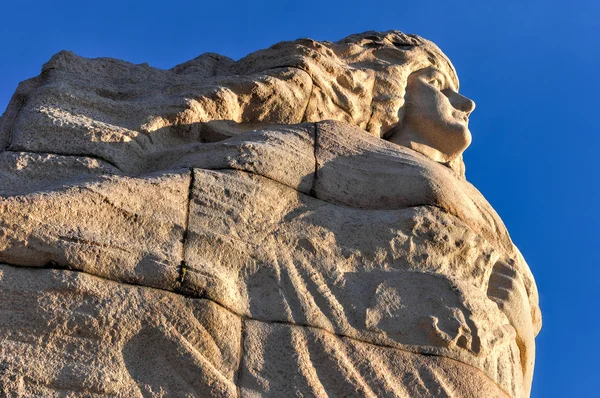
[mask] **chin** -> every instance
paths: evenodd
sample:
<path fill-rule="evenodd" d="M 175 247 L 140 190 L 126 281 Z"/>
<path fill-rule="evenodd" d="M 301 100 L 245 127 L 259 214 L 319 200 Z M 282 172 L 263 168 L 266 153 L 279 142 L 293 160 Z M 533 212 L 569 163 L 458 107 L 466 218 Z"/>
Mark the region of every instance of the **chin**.
<path fill-rule="evenodd" d="M 463 150 L 463 151 L 469 147 L 472 141 L 472 135 L 468 127 L 466 128 L 465 129 L 464 136 L 465 146 Z"/>
<path fill-rule="evenodd" d="M 442 154 L 447 161 L 451 161 L 459 157 L 467 148 L 471 144 L 472 136 L 468 127 L 462 124 L 454 124 L 451 129 L 447 128 L 444 134 L 434 147 Z"/>

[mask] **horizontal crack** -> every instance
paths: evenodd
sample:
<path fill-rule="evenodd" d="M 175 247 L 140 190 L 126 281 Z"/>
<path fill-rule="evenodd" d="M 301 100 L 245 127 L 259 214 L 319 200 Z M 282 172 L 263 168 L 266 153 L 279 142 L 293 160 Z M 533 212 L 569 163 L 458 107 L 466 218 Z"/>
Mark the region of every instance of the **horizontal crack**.
<path fill-rule="evenodd" d="M 457 362 L 476 370 L 484 375 L 497 386 L 498 384 L 480 369 L 472 365 L 454 358 L 449 357 L 431 352 L 425 352 L 387 344 L 374 342 L 341 333 L 338 333 L 313 325 L 280 320 L 263 319 L 255 317 L 250 317 L 235 311 L 213 298 L 201 295 L 194 295 L 186 293 L 181 290 L 171 291 L 166 289 L 110 279 L 106 277 L 92 274 L 82 270 L 73 269 L 66 266 L 61 266 L 53 262 L 48 263 L 41 266 L 23 266 L 4 262 L 0 264 L 17 268 L 40 269 L 53 269 L 66 272 L 80 273 L 106 281 L 117 284 L 121 284 L 134 287 L 154 290 L 166 293 L 173 294 L 189 299 L 196 300 L 205 300 L 210 301 L 224 310 L 235 316 L 239 317 L 243 321 L 254 321 L 271 324 L 276 324 L 314 329 L 335 337 L 342 338 L 346 338 L 361 343 L 367 344 L 378 347 L 393 349 L 409 353 L 443 358 Z M 240 369 L 242 365 L 243 359 L 240 359 Z M 241 369 L 238 370 L 238 379 L 240 375 Z"/>
<path fill-rule="evenodd" d="M 115 168 L 121 172 L 123 171 L 117 164 L 111 161 L 100 156 L 95 155 L 91 154 L 76 154 L 70 153 L 50 152 L 40 151 L 22 150 L 8 149 L 4 152 L 11 153 L 23 153 L 45 155 L 51 155 L 69 157 L 80 157 L 94 159 L 102 161 L 110 165 Z"/>
<path fill-rule="evenodd" d="M 313 182 L 309 192 L 300 191 L 297 187 L 291 186 L 281 182 L 266 175 L 242 168 L 228 167 L 202 168 L 203 167 L 186 167 L 181 169 L 216 171 L 238 171 L 253 175 L 259 176 L 275 183 L 289 188 L 323 202 L 337 206 L 352 209 L 357 209 L 363 211 L 396 211 L 411 208 L 427 206 L 436 208 L 448 214 L 460 219 L 460 217 L 446 209 L 437 205 L 428 203 L 407 205 L 403 207 L 391 208 L 373 209 L 347 205 L 341 203 L 335 202 L 319 197 L 315 191 Z M 123 171 L 115 164 L 100 157 L 87 155 L 65 155 L 58 153 L 23 151 L 12 151 L 5 152 L 17 153 L 21 152 L 26 153 L 45 154 L 63 156 L 73 156 L 86 157 L 101 160 L 115 167 L 120 171 Z M 131 176 L 135 178 L 142 178 L 145 176 L 133 174 L 126 176 Z M 313 181 L 316 179 L 317 170 L 313 171 Z M 153 171 L 148 174 L 154 174 L 159 171 Z M 315 156 L 315 163 L 318 161 Z M 172 169 L 167 171 L 173 171 L 176 169 Z"/>
<path fill-rule="evenodd" d="M 343 334 L 339 334 L 317 326 L 301 323 L 297 323 L 281 320 L 271 320 L 252 317 L 236 312 L 213 298 L 203 295 L 194 295 L 178 289 L 174 291 L 153 286 L 142 285 L 124 281 L 115 280 L 102 276 L 90 273 L 83 270 L 72 268 L 66 265 L 60 265 L 54 262 L 50 262 L 40 266 L 10 264 L 2 261 L 0 264 L 17 268 L 34 269 L 51 269 L 83 274 L 116 284 L 120 284 L 134 287 L 154 290 L 178 295 L 188 299 L 199 300 L 207 300 L 212 302 L 235 316 L 248 320 L 252 320 L 267 323 L 272 323 L 279 324 L 302 327 L 309 327 L 320 330 L 335 336 L 348 338 L 353 340 L 370 344 L 382 347 L 398 349 L 409 352 L 419 353 L 416 351 L 412 351 L 400 348 L 390 345 L 375 343 L 367 341 Z"/>
<path fill-rule="evenodd" d="M 133 253 L 124 247 L 122 247 L 115 245 L 109 245 L 105 243 L 95 241 L 87 239 L 77 236 L 69 236 L 57 235 L 58 239 L 63 241 L 70 242 L 78 244 L 82 244 L 90 246 L 100 247 L 100 248 L 108 250 L 118 250 L 127 253 Z"/>

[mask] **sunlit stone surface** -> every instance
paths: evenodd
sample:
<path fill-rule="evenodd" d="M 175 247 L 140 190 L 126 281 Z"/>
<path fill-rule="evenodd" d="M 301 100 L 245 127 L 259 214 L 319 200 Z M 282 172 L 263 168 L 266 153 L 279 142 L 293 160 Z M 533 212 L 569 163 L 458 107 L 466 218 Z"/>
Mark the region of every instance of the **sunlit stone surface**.
<path fill-rule="evenodd" d="M 278 44 L 237 61 L 209 53 L 167 71 L 106 58 L 88 60 L 67 52 L 58 53 L 44 66 L 41 75 L 21 84 L 0 121 L 0 380 L 0 391 L 8 396 L 143 397 L 269 396 L 528 397 L 533 373 L 535 337 L 542 325 L 535 283 L 527 265 L 493 208 L 465 178 L 462 154 L 472 140 L 467 118 L 476 105 L 458 92 L 458 79 L 450 62 L 434 44 L 419 37 L 395 31 L 354 35 L 335 43 L 302 39 Z"/>

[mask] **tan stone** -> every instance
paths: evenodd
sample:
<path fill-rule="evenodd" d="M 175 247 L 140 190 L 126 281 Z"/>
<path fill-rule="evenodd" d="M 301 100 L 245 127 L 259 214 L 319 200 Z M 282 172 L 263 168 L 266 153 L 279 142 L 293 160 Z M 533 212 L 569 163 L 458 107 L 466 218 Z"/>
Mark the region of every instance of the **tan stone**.
<path fill-rule="evenodd" d="M 189 171 L 138 178 L 115 176 L 103 176 L 87 183 L 61 187 L 51 191 L 40 191 L 27 194 L 0 198 L 0 261 L 16 265 L 62 267 L 79 270 L 114 280 L 169 289 L 175 289 L 179 273 L 178 267 L 183 257 L 182 241 L 186 227 L 187 203 L 190 180 Z"/>
<path fill-rule="evenodd" d="M 406 351 L 371 344 L 331 334 L 318 329 L 293 325 L 267 323 L 255 321 L 245 321 L 243 368 L 239 380 L 242 397 L 281 396 L 341 397 L 348 396 L 375 397 L 389 396 L 407 398 L 455 397 L 459 398 L 501 398 L 509 396 L 481 371 L 444 357 L 420 355 Z"/>
<path fill-rule="evenodd" d="M 130 397 L 167 396 L 190 397 L 202 396 L 229 397 L 236 395 L 236 382 L 240 353 L 241 322 L 239 318 L 210 301 L 187 299 L 179 295 L 153 289 L 120 284 L 81 273 L 62 270 L 23 269 L 0 264 L 0 369 L 0 391 L 7 397 L 61 397 L 68 396 L 107 397 Z"/>
<path fill-rule="evenodd" d="M 279 182 L 304 193 L 309 193 L 314 184 L 315 159 L 314 152 L 314 141 L 315 127 L 313 123 L 273 127 L 262 130 L 249 132 L 215 143 L 198 143 L 162 153 L 150 162 L 152 170 L 161 170 L 177 167 L 211 169 L 224 169 L 241 170 L 260 175 Z"/>
<path fill-rule="evenodd" d="M 514 393 L 521 385 L 520 366 L 513 362 L 519 351 L 515 343 L 515 331 L 493 301 L 487 298 L 488 283 L 494 264 L 503 256 L 501 251 L 469 229 L 463 221 L 434 206 L 414 206 L 392 210 L 361 210 L 324 202 L 262 177 L 238 171 L 215 171 L 195 170 L 193 200 L 191 204 L 186 261 L 188 268 L 182 289 L 188 293 L 209 298 L 238 313 L 253 319 L 314 326 L 336 334 L 419 353 L 440 355 L 458 360 L 480 369 L 505 389 Z"/>
<path fill-rule="evenodd" d="M 87 181 L 98 181 L 101 176 L 109 174 L 122 174 L 118 169 L 100 159 L 76 156 L 63 156 L 43 153 L 17 152 L 4 151 L 0 153 L 0 196 L 15 196 L 31 194 L 35 192 L 59 190 L 65 186 L 81 184 Z"/>
<path fill-rule="evenodd" d="M 417 36 L 391 31 L 384 33 L 375 32 L 350 36 L 336 43 L 303 39 L 279 44 L 252 54 L 236 62 L 215 54 L 207 54 L 170 70 L 160 70 L 144 64 L 136 65 L 108 58 L 86 59 L 65 51 L 57 54 L 45 65 L 40 76 L 23 84 L 12 100 L 0 126 L 0 142 L 5 142 L 11 151 L 48 153 L 97 157 L 105 160 L 128 173 L 139 173 L 147 170 L 147 163 L 163 152 L 194 142 L 217 140 L 264 124 L 291 124 L 332 119 L 360 127 L 379 137 L 391 135 L 402 113 L 406 82 L 411 72 L 433 65 L 448 74 L 458 86 L 452 65 L 434 44 Z"/>
<path fill-rule="evenodd" d="M 281 43 L 236 61 L 209 53 L 167 71 L 105 58 L 90 60 L 63 51 L 51 59 L 40 76 L 20 85 L 0 123 L 0 195 L 0 337 L 0 387 L 11 396 L 289 396 L 295 394 L 316 396 L 481 397 L 528 397 L 535 357 L 535 337 L 541 326 L 538 294 L 533 276 L 498 215 L 480 193 L 466 181 L 462 153 L 472 140 L 467 121 L 475 103 L 460 94 L 453 65 L 431 41 L 393 31 L 359 33 L 335 43 L 304 39 Z"/>

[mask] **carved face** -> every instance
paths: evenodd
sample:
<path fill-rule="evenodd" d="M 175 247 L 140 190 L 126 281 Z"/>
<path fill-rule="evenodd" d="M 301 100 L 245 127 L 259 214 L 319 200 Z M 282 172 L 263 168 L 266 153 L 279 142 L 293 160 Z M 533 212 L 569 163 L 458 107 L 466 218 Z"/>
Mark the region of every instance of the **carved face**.
<path fill-rule="evenodd" d="M 475 107 L 474 102 L 458 93 L 456 88 L 450 79 L 439 70 L 433 67 L 429 67 L 415 72 L 409 76 L 406 90 L 404 112 L 401 122 L 389 138 L 391 142 L 411 148 L 439 162 L 448 162 L 457 158 L 467 148 L 471 141 L 471 134 L 468 128 L 468 117 Z"/>

